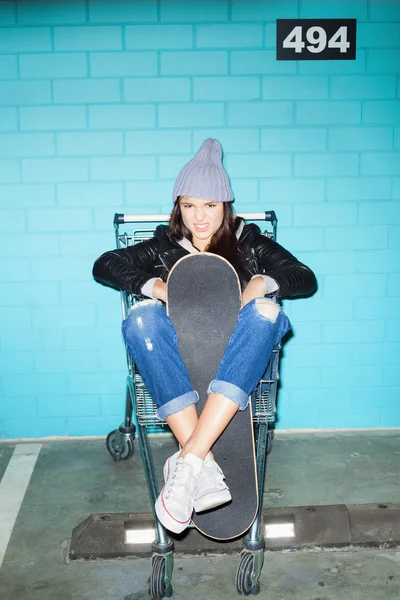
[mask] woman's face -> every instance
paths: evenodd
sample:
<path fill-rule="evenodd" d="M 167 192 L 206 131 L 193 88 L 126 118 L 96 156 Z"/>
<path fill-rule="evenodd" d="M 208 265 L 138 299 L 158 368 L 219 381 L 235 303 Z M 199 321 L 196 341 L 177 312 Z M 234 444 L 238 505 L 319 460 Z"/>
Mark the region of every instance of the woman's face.
<path fill-rule="evenodd" d="M 217 202 L 210 200 L 205 200 L 193 197 L 183 196 L 180 200 L 180 206 L 183 222 L 192 234 L 193 238 L 193 243 L 199 250 L 204 251 L 210 242 L 213 235 L 220 227 L 223 221 L 224 211 L 223 202 Z"/>

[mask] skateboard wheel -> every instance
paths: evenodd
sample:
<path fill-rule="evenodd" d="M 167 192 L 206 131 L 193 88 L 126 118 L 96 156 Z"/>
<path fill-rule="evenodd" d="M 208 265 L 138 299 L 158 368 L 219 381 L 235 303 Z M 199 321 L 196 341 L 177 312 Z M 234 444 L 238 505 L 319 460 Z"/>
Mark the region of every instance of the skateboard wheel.
<path fill-rule="evenodd" d="M 116 429 L 108 434 L 106 441 L 106 446 L 109 453 L 112 457 L 114 461 L 118 462 L 122 460 L 124 461 L 129 459 L 133 456 L 134 452 L 134 438 L 133 436 L 125 438 L 121 452 L 115 448 L 116 436 Z"/>
<path fill-rule="evenodd" d="M 251 594 L 255 595 L 259 593 L 260 588 L 258 583 L 253 586 L 252 583 L 252 575 L 254 568 L 254 554 L 247 552 L 243 552 L 241 556 L 240 562 L 238 568 L 236 578 L 236 588 L 239 594 L 247 596 Z"/>

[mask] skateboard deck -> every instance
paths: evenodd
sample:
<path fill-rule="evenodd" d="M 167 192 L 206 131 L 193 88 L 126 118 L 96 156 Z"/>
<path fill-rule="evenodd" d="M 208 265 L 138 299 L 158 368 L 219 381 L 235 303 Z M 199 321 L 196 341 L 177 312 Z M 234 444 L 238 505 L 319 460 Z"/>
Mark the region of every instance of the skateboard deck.
<path fill-rule="evenodd" d="M 167 310 L 178 336 L 178 348 L 188 370 L 193 389 L 200 393 L 196 411 L 200 414 L 207 398 L 207 388 L 215 376 L 227 344 L 236 325 L 241 304 L 240 282 L 235 271 L 228 261 L 219 256 L 209 253 L 198 253 L 183 257 L 171 269 L 168 280 Z M 248 530 L 255 518 L 258 506 L 257 480 L 251 406 L 250 402 L 245 411 L 238 411 L 212 448 L 215 459 L 222 469 L 232 496 L 230 503 L 199 514 L 193 513 L 192 523 L 204 535 L 220 540 L 231 539 L 242 535 Z"/>

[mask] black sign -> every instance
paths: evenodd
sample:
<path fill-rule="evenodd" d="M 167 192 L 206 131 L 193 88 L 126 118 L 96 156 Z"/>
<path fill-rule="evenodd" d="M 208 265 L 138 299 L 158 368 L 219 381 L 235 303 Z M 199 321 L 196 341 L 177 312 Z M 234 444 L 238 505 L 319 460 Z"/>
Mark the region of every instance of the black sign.
<path fill-rule="evenodd" d="M 277 60 L 355 60 L 356 54 L 356 19 L 277 19 Z"/>

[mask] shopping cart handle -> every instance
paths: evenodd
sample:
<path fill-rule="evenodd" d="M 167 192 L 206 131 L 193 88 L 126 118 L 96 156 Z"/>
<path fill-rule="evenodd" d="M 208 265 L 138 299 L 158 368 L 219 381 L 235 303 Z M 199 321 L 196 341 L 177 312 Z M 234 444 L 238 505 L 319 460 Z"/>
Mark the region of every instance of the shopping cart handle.
<path fill-rule="evenodd" d="M 114 222 L 113 220 L 114 225 L 119 225 L 124 223 L 124 214 L 119 213 L 115 213 L 114 216 Z"/>
<path fill-rule="evenodd" d="M 271 210 L 273 211 L 265 211 L 265 219 L 266 221 L 270 221 L 272 224 L 277 222 L 277 219 L 275 211 Z"/>
<path fill-rule="evenodd" d="M 128 215 L 120 213 L 115 213 L 114 218 L 114 226 L 118 226 L 125 223 L 140 222 L 156 222 L 161 221 L 166 223 L 169 219 L 169 214 L 135 215 Z M 263 220 L 271 222 L 275 226 L 277 222 L 276 212 L 272 210 L 273 211 L 266 211 L 258 213 L 255 212 L 251 213 L 239 213 L 239 216 L 247 220 Z"/>

